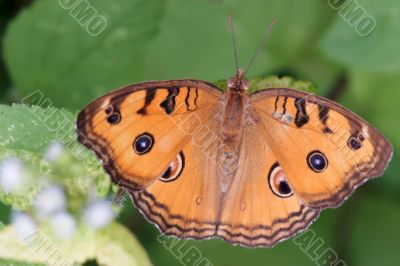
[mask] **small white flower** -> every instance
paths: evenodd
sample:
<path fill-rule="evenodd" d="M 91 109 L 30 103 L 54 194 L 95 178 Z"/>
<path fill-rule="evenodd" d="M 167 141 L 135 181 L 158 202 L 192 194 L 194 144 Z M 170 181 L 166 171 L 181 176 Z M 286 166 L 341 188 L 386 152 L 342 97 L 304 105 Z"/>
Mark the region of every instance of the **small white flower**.
<path fill-rule="evenodd" d="M 55 161 L 61 156 L 64 151 L 64 146 L 58 141 L 55 141 L 51 142 L 45 153 L 44 158 L 46 160 L 52 162 L 50 161 Z"/>
<path fill-rule="evenodd" d="M 99 229 L 104 227 L 107 225 L 114 219 L 115 215 L 114 211 L 113 211 L 111 203 L 108 201 L 103 200 L 95 201 L 89 204 L 88 208 L 86 209 L 84 214 L 84 218 L 87 224 L 95 228 L 95 229 Z"/>
<path fill-rule="evenodd" d="M 38 230 L 37 226 L 33 219 L 26 213 L 20 212 L 14 212 L 12 215 L 12 223 L 16 232 L 20 237 L 23 240 L 27 238 L 33 234 Z"/>
<path fill-rule="evenodd" d="M 62 187 L 55 185 L 53 185 L 42 190 L 37 197 L 34 204 L 38 215 L 42 217 L 46 217 L 57 212 L 65 210 L 66 204 L 66 198 Z"/>
<path fill-rule="evenodd" d="M 53 216 L 52 221 L 52 225 L 54 230 L 58 236 L 65 238 L 67 238 L 71 236 L 75 233 L 76 229 L 76 222 L 72 215 L 68 213 L 64 212 L 60 212 Z"/>
<path fill-rule="evenodd" d="M 16 190 L 21 187 L 22 187 L 23 179 L 23 166 L 22 162 L 18 159 L 13 157 L 12 157 L 5 159 L 0 165 L 0 185 L 6 193 L 14 192 Z"/>

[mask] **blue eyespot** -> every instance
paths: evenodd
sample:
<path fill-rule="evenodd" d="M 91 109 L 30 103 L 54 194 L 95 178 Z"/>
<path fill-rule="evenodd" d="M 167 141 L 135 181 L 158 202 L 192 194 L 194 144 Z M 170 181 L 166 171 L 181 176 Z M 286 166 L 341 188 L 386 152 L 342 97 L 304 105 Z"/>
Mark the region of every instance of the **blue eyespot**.
<path fill-rule="evenodd" d="M 148 133 L 143 133 L 143 134 L 138 136 L 135 140 L 133 144 L 134 151 L 139 155 L 142 155 L 150 151 L 153 145 L 154 141 L 154 139 L 152 135 Z"/>
<path fill-rule="evenodd" d="M 328 166 L 328 162 L 325 156 L 322 152 L 318 151 L 312 151 L 308 156 L 307 161 L 308 159 L 308 164 L 311 169 L 316 172 L 323 172 L 327 167 Z"/>

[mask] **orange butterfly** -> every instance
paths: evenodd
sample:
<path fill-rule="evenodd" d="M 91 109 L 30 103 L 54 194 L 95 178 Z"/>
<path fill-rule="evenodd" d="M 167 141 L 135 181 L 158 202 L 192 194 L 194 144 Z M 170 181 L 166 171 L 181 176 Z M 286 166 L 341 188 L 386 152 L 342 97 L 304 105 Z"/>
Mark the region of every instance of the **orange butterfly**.
<path fill-rule="evenodd" d="M 248 85 L 240 69 L 236 76 L 228 81 L 228 90 L 224 92 L 210 83 L 197 80 L 179 80 L 139 83 L 113 92 L 99 98 L 82 110 L 78 117 L 77 130 L 80 142 L 96 152 L 113 181 L 129 194 L 144 216 L 158 226 L 162 232 L 184 238 L 200 239 L 218 236 L 229 242 L 246 246 L 271 246 L 308 227 L 323 208 L 338 206 L 360 185 L 372 178 L 382 174 L 392 155 L 392 146 L 379 132 L 365 121 L 336 103 L 324 98 L 291 89 L 267 89 L 248 94 Z"/>
<path fill-rule="evenodd" d="M 213 237 L 219 237 L 231 243 L 251 247 L 263 246 L 270 247 L 306 228 L 317 218 L 321 209 L 339 206 L 359 186 L 371 178 L 382 175 L 392 156 L 392 145 L 374 128 L 361 118 L 336 103 L 322 97 L 290 89 L 266 89 L 249 94 L 243 70 L 238 69 L 236 76 L 228 80 L 228 89 L 224 91 L 206 81 L 192 80 L 176 80 L 139 83 L 110 93 L 95 100 L 80 112 L 77 123 L 78 140 L 97 154 L 113 181 L 129 194 L 139 210 L 165 234 L 185 238 L 201 239 Z"/>

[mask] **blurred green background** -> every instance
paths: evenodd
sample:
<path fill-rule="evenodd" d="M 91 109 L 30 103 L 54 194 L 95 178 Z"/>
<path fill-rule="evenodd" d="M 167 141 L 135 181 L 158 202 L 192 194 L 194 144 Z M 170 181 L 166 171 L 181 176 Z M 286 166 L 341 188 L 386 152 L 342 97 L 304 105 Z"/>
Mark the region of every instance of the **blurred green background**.
<path fill-rule="evenodd" d="M 214 81 L 232 76 L 235 72 L 231 38 L 227 21 L 228 13 L 233 15 L 238 44 L 239 64 L 245 67 L 272 18 L 276 18 L 277 22 L 265 46 L 247 76 L 251 78 L 273 74 L 311 81 L 319 87 L 318 93 L 339 102 L 368 120 L 389 138 L 395 149 L 394 157 L 384 177 L 368 182 L 338 209 L 325 210 L 311 228 L 323 241 L 325 249 L 331 247 L 347 265 L 398 265 L 400 240 L 400 165 L 398 149 L 400 145 L 400 125 L 398 116 L 400 112 L 400 2 L 396 0 L 368 0 L 348 1 L 348 10 L 332 8 L 333 3 L 338 7 L 347 1 L 307 0 L 245 0 L 100 0 L 82 1 L 91 5 L 107 22 L 104 29 L 87 26 L 89 18 L 65 7 L 75 1 L 37 0 L 0 0 L 0 102 L 8 105 L 39 89 L 57 106 L 75 112 L 95 98 L 113 89 L 140 81 L 168 79 L 193 78 Z M 180 241 L 188 248 L 194 246 L 214 265 L 228 266 L 245 265 L 318 265 L 290 239 L 271 249 L 249 249 L 232 246 L 220 240 Z M 157 240 L 158 230 L 141 216 L 129 203 L 118 219 L 139 239 L 154 265 L 186 265 Z M 375 20 L 377 26 L 365 37 L 357 33 L 357 5 Z M 0 221 L 10 222 L 10 206 L 0 205 Z M 86 265 L 96 265 L 93 261 Z"/>

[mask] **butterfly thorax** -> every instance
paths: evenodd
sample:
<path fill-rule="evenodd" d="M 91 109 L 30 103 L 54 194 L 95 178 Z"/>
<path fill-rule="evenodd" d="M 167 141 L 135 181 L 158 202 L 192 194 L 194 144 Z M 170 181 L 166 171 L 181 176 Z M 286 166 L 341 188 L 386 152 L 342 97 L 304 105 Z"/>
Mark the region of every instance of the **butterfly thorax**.
<path fill-rule="evenodd" d="M 227 91 L 225 96 L 223 120 L 222 134 L 226 141 L 224 142 L 235 142 L 240 139 L 243 124 L 245 117 L 245 110 L 248 103 L 248 99 L 249 99 L 248 95 L 244 94 L 240 94 L 229 91 Z"/>

